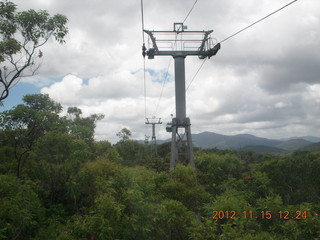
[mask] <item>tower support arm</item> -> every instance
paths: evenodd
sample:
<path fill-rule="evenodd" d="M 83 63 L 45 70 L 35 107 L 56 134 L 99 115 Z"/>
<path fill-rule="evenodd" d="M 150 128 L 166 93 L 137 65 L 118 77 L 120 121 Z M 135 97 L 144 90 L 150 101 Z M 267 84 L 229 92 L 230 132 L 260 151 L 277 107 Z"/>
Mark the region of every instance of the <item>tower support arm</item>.
<path fill-rule="evenodd" d="M 214 31 L 212 30 L 210 31 L 206 31 L 200 47 L 199 48 L 200 53 L 201 52 L 205 50 L 205 44 L 208 40 L 208 36 Z"/>
<path fill-rule="evenodd" d="M 216 55 L 219 50 L 220 50 L 221 46 L 221 44 L 219 43 L 217 44 L 212 48 L 207 51 L 208 57 L 209 58 Z"/>
<path fill-rule="evenodd" d="M 143 31 L 148 34 L 153 44 L 153 47 L 155 51 L 159 51 L 158 46 L 157 48 L 156 40 L 154 36 L 152 31 L 146 30 Z"/>

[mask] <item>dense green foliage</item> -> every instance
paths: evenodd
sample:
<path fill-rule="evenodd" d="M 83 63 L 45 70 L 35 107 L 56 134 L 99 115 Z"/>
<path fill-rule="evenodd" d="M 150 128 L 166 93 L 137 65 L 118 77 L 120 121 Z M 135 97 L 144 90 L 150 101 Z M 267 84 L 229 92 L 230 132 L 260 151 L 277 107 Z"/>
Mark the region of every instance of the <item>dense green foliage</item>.
<path fill-rule="evenodd" d="M 174 170 L 169 171 L 168 159 L 169 153 L 168 143 L 158 147 L 159 156 L 151 157 L 148 146 L 129 139 L 132 133 L 127 128 L 114 133 L 121 139 L 114 146 L 107 141 L 94 141 L 95 122 L 104 117 L 98 114 L 83 118 L 81 110 L 75 107 L 68 109 L 66 117 L 61 115 L 62 109 L 61 105 L 53 101 L 46 95 L 26 95 L 24 99 L 24 103 L 0 114 L 0 239 L 40 240 L 45 239 L 71 240 L 140 239 L 182 239 L 201 240 L 224 239 L 320 239 L 320 174 L 320 152 L 296 152 L 284 155 L 260 155 L 249 152 L 240 152 L 196 149 L 196 169 L 178 164 Z"/>

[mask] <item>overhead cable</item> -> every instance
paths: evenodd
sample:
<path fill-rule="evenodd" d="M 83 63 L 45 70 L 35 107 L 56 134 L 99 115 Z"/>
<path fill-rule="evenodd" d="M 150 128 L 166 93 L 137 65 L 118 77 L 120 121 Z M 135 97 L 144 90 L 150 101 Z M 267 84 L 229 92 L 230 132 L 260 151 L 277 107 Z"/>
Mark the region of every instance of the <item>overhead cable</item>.
<path fill-rule="evenodd" d="M 189 16 L 190 14 L 193 10 L 195 6 L 198 1 L 199 0 L 196 0 L 191 8 L 189 12 L 183 21 L 184 24 L 185 22 Z"/>
<path fill-rule="evenodd" d="M 275 11 L 271 13 L 257 21 L 242 29 L 228 37 L 223 40 L 218 43 L 220 43 L 224 42 L 233 37 L 244 31 L 249 28 L 262 21 L 271 16 L 287 7 L 297 1 L 299 0 L 295 0 L 291 2 L 282 7 Z M 188 85 L 186 89 L 186 93 L 189 88 L 191 84 L 196 77 L 199 72 L 204 64 L 206 59 L 202 62 L 202 64 L 201 65 L 194 76 L 193 77 L 191 81 Z"/>
<path fill-rule="evenodd" d="M 187 92 L 189 88 L 193 81 L 196 77 L 200 71 L 207 59 L 206 57 L 202 62 L 202 63 L 191 80 L 186 89 L 186 93 Z"/>
<path fill-rule="evenodd" d="M 143 44 L 145 44 L 144 31 L 144 11 L 143 4 L 143 0 L 141 0 L 141 12 L 142 26 L 142 32 Z"/>
<path fill-rule="evenodd" d="M 146 82 L 146 63 L 145 56 L 143 56 L 143 72 L 144 90 L 144 119 L 146 119 L 147 115 L 147 99 Z M 145 46 L 144 28 L 144 13 L 143 4 L 143 0 L 141 0 L 141 13 L 142 25 L 141 23 L 142 31 L 142 35 L 143 45 L 142 47 L 144 50 Z M 147 131 L 146 124 L 145 126 L 145 137 Z"/>
<path fill-rule="evenodd" d="M 156 115 L 156 114 L 158 110 L 162 97 L 165 84 L 166 84 L 169 72 L 169 69 L 171 64 L 172 58 L 170 58 L 167 69 L 166 73 L 162 86 L 160 95 L 156 108 L 154 115 L 155 117 Z"/>
<path fill-rule="evenodd" d="M 167 81 L 167 78 L 169 74 L 170 64 L 171 66 L 171 59 L 172 61 L 171 57 L 168 64 L 167 70 L 164 81 L 163 82 L 160 95 L 159 99 L 154 115 L 155 115 L 155 117 L 157 112 L 162 98 L 164 87 Z M 195 1 L 185 18 L 184 17 L 183 24 L 184 24 L 186 20 L 187 20 L 194 8 L 198 1 L 199 0 L 195 0 Z M 175 40 L 174 47 L 176 46 L 177 39 L 178 35 L 177 35 Z"/>
<path fill-rule="evenodd" d="M 299 0 L 295 0 L 291 2 L 282 7 L 275 11 L 271 13 L 257 21 L 242 29 L 228 37 L 221 41 L 220 42 L 220 43 L 224 42 L 233 37 L 244 31 L 258 23 L 262 21 L 271 16 L 287 7 L 297 1 Z"/>

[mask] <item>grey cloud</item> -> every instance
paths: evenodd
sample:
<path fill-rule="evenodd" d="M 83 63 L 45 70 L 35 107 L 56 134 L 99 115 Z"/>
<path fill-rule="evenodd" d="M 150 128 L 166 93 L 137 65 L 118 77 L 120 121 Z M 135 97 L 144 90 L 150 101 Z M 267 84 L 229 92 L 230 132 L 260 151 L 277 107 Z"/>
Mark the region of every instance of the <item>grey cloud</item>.
<path fill-rule="evenodd" d="M 268 68 L 263 69 L 261 73 L 263 81 L 260 82 L 262 88 L 270 92 L 283 92 L 287 91 L 294 90 L 296 85 L 302 83 L 309 84 L 313 84 L 320 83 L 320 59 L 319 55 L 315 52 L 316 46 L 309 46 L 306 48 L 299 48 L 291 49 L 283 58 L 275 60 L 269 63 Z M 301 88 L 301 92 L 305 91 Z"/>
<path fill-rule="evenodd" d="M 318 87 L 311 91 L 310 87 L 320 85 L 320 58 L 317 51 L 320 47 L 319 30 L 320 7 L 318 1 L 305 0 L 298 2 L 267 20 L 223 43 L 220 51 L 216 56 L 207 61 L 190 87 L 187 95 L 188 109 L 187 115 L 191 117 L 193 131 L 214 131 L 222 133 L 237 133 L 244 132 L 271 137 L 278 135 L 308 133 L 320 134 L 318 120 L 320 95 L 317 95 Z M 17 4 L 25 8 L 46 9 L 53 13 L 60 12 L 69 18 L 70 33 L 65 46 L 49 44 L 44 50 L 44 63 L 39 73 L 42 78 L 57 78 L 57 85 L 49 85 L 46 89 L 52 97 L 65 96 L 63 104 L 77 102 L 81 97 L 81 107 L 88 111 L 92 109 L 107 114 L 101 126 L 111 125 L 113 129 L 97 128 L 97 136 L 111 136 L 114 132 L 114 128 L 128 127 L 135 133 L 144 133 L 144 102 L 141 47 L 142 39 L 140 1 L 92 0 L 75 1 L 77 0 L 34 1 L 16 0 Z M 214 30 L 213 37 L 220 41 L 276 9 L 286 4 L 286 0 L 276 1 L 240 1 L 236 0 L 220 1 L 209 1 L 199 1 L 186 22 L 190 30 Z M 171 30 L 174 22 L 182 22 L 195 0 L 145 0 L 144 5 L 145 28 L 151 30 Z M 146 59 L 147 69 L 154 69 L 154 77 L 146 73 L 147 93 L 147 114 L 152 116 L 159 101 L 162 85 L 161 80 L 152 81 L 168 69 L 169 57 L 157 57 L 153 60 Z M 174 109 L 174 85 L 171 81 L 165 85 L 158 112 L 159 116 L 170 120 L 171 109 Z M 78 84 L 78 92 L 65 89 L 69 83 L 61 80 L 69 73 L 82 78 L 89 78 L 90 82 Z M 201 64 L 199 59 L 190 57 L 186 62 L 188 82 Z M 159 135 L 167 136 L 163 128 L 159 128 Z M 168 73 L 173 76 L 173 62 Z M 132 101 L 131 105 L 123 99 Z"/>

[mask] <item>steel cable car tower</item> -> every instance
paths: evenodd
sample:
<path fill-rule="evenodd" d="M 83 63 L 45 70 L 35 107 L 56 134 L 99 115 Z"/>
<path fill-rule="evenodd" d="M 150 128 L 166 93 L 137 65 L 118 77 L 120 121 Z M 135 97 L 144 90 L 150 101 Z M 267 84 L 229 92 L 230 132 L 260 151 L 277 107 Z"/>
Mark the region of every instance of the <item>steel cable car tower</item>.
<path fill-rule="evenodd" d="M 151 155 L 153 156 L 157 155 L 156 137 L 155 132 L 155 125 L 158 124 L 162 124 L 161 119 L 162 118 L 158 118 L 152 117 L 154 118 L 146 118 L 146 120 L 145 124 L 151 124 L 152 126 L 152 132 L 151 149 Z"/>
<path fill-rule="evenodd" d="M 188 56 L 197 56 L 201 59 L 209 58 L 217 54 L 220 48 L 220 43 L 213 45 L 210 35 L 214 30 L 204 31 L 184 31 L 188 28 L 181 23 L 174 23 L 173 31 L 154 31 L 144 30 L 145 33 L 148 34 L 151 45 L 148 50 L 143 44 L 143 57 L 148 56 L 148 59 L 154 59 L 155 56 L 171 56 L 174 58 L 175 68 L 175 93 L 176 117 L 172 119 L 171 127 L 167 127 L 167 131 L 172 132 L 170 169 L 174 168 L 176 162 L 184 163 L 188 163 L 193 167 L 195 167 L 191 134 L 191 127 L 190 119 L 186 115 L 186 98 L 185 75 L 185 58 Z"/>

